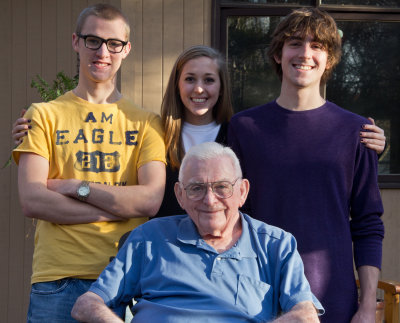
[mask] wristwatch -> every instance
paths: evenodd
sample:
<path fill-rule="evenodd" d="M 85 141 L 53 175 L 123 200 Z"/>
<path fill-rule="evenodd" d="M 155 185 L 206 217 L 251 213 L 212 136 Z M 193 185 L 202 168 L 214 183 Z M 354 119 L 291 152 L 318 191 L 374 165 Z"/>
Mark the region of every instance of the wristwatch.
<path fill-rule="evenodd" d="M 85 202 L 87 199 L 90 193 L 89 181 L 82 181 L 79 186 L 77 190 L 77 198 L 81 201 Z"/>

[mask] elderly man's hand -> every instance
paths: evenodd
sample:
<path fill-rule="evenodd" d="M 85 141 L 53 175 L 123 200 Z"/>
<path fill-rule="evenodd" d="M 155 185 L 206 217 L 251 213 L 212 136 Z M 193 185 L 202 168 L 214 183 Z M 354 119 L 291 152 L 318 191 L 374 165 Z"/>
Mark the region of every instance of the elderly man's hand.
<path fill-rule="evenodd" d="M 78 298 L 71 312 L 71 316 L 75 319 L 81 322 L 112 323 L 119 323 L 123 322 L 120 318 L 107 307 L 101 297 L 94 293 L 89 291 L 84 294 Z"/>
<path fill-rule="evenodd" d="M 308 301 L 304 301 L 297 304 L 287 313 L 283 315 L 277 319 L 272 322 L 274 323 L 316 323 L 320 322 L 317 313 L 317 311 L 312 302 Z"/>

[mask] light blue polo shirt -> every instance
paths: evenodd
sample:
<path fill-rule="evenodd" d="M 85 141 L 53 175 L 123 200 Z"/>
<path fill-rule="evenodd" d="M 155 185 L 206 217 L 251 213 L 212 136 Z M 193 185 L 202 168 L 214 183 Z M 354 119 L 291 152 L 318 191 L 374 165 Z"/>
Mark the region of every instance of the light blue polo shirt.
<path fill-rule="evenodd" d="M 181 215 L 154 219 L 136 228 L 132 232 L 113 262 L 108 265 L 89 290 L 101 296 L 109 307 L 114 308 L 135 298 L 137 302 L 133 307 L 134 318 L 131 322 L 169 322 L 173 323 L 204 322 L 265 322 L 273 319 L 283 312 L 289 311 L 293 306 L 302 301 L 311 301 L 322 314 L 324 309 L 311 292 L 308 282 L 304 275 L 303 264 L 297 251 L 295 238 L 287 232 L 254 219 L 245 214 L 241 214 L 242 228 L 242 235 L 233 247 L 220 254 L 201 238 L 194 224 L 188 215 Z"/>

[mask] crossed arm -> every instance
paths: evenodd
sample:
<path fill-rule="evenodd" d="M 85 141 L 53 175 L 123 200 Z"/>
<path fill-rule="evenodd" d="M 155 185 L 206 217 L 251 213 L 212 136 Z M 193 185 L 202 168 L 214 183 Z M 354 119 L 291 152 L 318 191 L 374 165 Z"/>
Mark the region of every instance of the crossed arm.
<path fill-rule="evenodd" d="M 155 215 L 159 208 L 163 197 L 165 182 L 165 166 L 162 162 L 154 161 L 147 163 L 138 169 L 138 185 L 124 186 L 110 186 L 90 183 L 91 192 L 86 204 L 74 198 L 80 181 L 75 179 L 48 179 L 49 165 L 46 159 L 38 155 L 30 153 L 23 153 L 20 157 L 18 172 L 18 182 L 20 201 L 24 215 L 28 217 L 40 219 L 59 224 L 76 224 L 109 221 L 122 221 L 132 217 L 146 217 Z"/>

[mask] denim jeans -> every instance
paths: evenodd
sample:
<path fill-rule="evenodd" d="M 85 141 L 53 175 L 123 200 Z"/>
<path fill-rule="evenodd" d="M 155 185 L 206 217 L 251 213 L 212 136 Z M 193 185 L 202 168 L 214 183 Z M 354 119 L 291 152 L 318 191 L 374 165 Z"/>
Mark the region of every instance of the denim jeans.
<path fill-rule="evenodd" d="M 50 322 L 55 323 L 78 322 L 71 317 L 71 311 L 76 299 L 87 291 L 94 280 L 88 280 L 67 278 L 55 281 L 34 283 L 31 288 L 30 301 L 27 320 L 28 323 L 39 323 Z"/>

